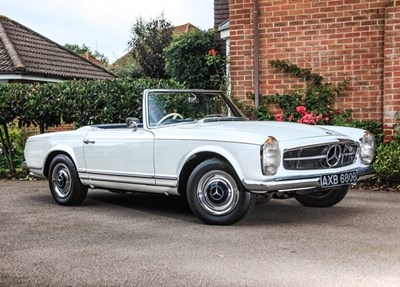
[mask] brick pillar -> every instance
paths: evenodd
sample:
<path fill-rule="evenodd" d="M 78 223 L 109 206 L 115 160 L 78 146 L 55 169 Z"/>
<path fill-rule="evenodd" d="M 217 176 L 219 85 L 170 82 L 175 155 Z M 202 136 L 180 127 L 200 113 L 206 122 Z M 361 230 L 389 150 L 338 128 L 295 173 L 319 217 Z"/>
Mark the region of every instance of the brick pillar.
<path fill-rule="evenodd" d="M 400 111 L 400 0 L 393 0 L 386 8 L 385 14 L 384 59 L 384 87 L 383 110 L 383 120 L 385 135 L 385 141 L 389 141 L 393 135 L 393 128 L 396 122 L 395 117 L 396 113 Z"/>

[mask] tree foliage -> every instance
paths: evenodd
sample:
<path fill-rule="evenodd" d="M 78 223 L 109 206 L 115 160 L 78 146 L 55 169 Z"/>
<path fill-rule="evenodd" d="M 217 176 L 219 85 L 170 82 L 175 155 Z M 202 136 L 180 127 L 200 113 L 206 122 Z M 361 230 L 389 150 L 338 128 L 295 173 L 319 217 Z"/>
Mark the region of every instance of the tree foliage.
<path fill-rule="evenodd" d="M 102 53 L 96 50 L 94 51 L 91 50 L 91 48 L 84 44 L 80 46 L 81 45 L 75 44 L 71 44 L 67 43 L 63 46 L 67 49 L 73 52 L 78 55 L 81 55 L 87 52 L 88 54 L 96 59 L 104 65 L 107 66 L 109 63 L 109 61 L 107 57 Z"/>
<path fill-rule="evenodd" d="M 166 65 L 166 71 L 172 78 L 190 88 L 220 88 L 218 83 L 213 80 L 213 76 L 224 73 L 225 67 L 225 63 L 211 60 L 207 61 L 208 58 L 218 56 L 215 54 L 209 54 L 210 51 L 216 51 L 217 43 L 215 32 L 195 31 L 196 32 L 187 33 L 175 38 L 172 42 L 170 46 L 165 49 Z"/>
<path fill-rule="evenodd" d="M 138 18 L 131 29 L 131 38 L 128 44 L 132 51 L 132 55 L 139 65 L 142 72 L 145 77 L 164 79 L 168 77 L 165 71 L 165 63 L 163 51 L 172 41 L 173 27 L 171 23 L 164 18 L 164 15 L 163 15 L 151 21 L 147 22 L 142 18 Z"/>

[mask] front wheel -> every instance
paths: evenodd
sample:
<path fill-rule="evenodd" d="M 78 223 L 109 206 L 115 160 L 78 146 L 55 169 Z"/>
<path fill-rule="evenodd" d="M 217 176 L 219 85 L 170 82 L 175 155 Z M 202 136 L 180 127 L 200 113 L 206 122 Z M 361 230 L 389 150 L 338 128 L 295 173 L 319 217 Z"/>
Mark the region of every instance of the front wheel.
<path fill-rule="evenodd" d="M 187 197 L 188 203 L 191 209 L 196 216 L 205 223 L 217 225 L 227 225 L 232 224 L 240 220 L 248 211 L 254 207 L 255 203 L 255 195 L 245 190 L 240 183 L 235 173 L 228 164 L 218 159 L 213 158 L 205 161 L 200 164 L 194 169 L 189 178 L 187 186 Z"/>
<path fill-rule="evenodd" d="M 76 168 L 74 164 L 70 158 L 63 154 L 55 156 L 50 165 L 49 174 L 49 187 L 54 200 L 61 205 L 77 205 L 81 203 L 86 197 L 87 193 L 87 187 L 83 186 L 79 180 Z"/>
<path fill-rule="evenodd" d="M 350 186 L 341 186 L 337 187 L 328 189 L 318 192 L 299 196 L 296 197 L 296 200 L 305 206 L 312 207 L 329 207 L 338 204 L 346 195 Z"/>

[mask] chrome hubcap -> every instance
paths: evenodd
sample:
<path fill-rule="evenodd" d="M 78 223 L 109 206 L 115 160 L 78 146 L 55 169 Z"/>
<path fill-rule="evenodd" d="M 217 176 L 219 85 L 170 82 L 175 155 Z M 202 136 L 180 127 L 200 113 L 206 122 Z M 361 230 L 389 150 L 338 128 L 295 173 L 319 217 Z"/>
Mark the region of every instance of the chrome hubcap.
<path fill-rule="evenodd" d="M 67 166 L 62 163 L 58 163 L 54 168 L 52 174 L 52 178 L 53 188 L 58 197 L 63 198 L 65 198 L 70 194 L 71 190 L 71 186 L 72 184 L 69 170 L 68 170 Z"/>
<path fill-rule="evenodd" d="M 201 207 L 209 213 L 215 215 L 223 215 L 228 213 L 232 211 L 237 205 L 239 198 L 239 191 L 236 184 L 234 180 L 228 173 L 221 171 L 211 171 L 207 173 L 200 179 L 197 190 L 197 197 Z"/>

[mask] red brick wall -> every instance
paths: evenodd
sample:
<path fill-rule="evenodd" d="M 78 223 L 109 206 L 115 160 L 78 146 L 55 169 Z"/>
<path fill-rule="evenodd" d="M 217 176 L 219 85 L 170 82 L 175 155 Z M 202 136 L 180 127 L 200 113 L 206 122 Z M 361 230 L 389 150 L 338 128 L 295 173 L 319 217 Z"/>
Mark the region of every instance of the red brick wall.
<path fill-rule="evenodd" d="M 393 4 L 386 7 L 384 51 L 384 86 L 383 109 L 383 116 L 386 134 L 389 139 L 393 134 L 393 129 L 395 122 L 395 114 L 400 111 L 400 1 L 390 3 Z"/>
<path fill-rule="evenodd" d="M 49 127 L 49 128 L 45 130 L 45 133 L 55 132 L 62 131 L 66 131 L 73 130 L 76 128 L 75 124 L 61 124 L 60 126 L 54 127 Z M 28 128 L 26 128 L 26 129 L 29 134 L 29 135 L 38 134 L 40 133 L 39 127 L 36 127 L 32 125 Z"/>
<path fill-rule="evenodd" d="M 283 59 L 300 66 L 310 68 L 324 77 L 326 81 L 335 83 L 346 80 L 350 83 L 345 96 L 337 100 L 337 109 L 352 109 L 354 118 L 384 121 L 388 129 L 393 125 L 395 112 L 399 110 L 399 95 L 400 75 L 399 69 L 400 17 L 399 1 L 377 0 L 267 0 L 258 0 L 259 5 L 260 61 L 260 95 L 274 94 L 299 85 L 297 79 L 289 79 L 270 68 L 268 61 L 274 59 Z M 254 93 L 253 46 L 253 0 L 230 0 L 230 22 L 232 95 L 243 100 L 248 99 L 246 93 Z"/>

